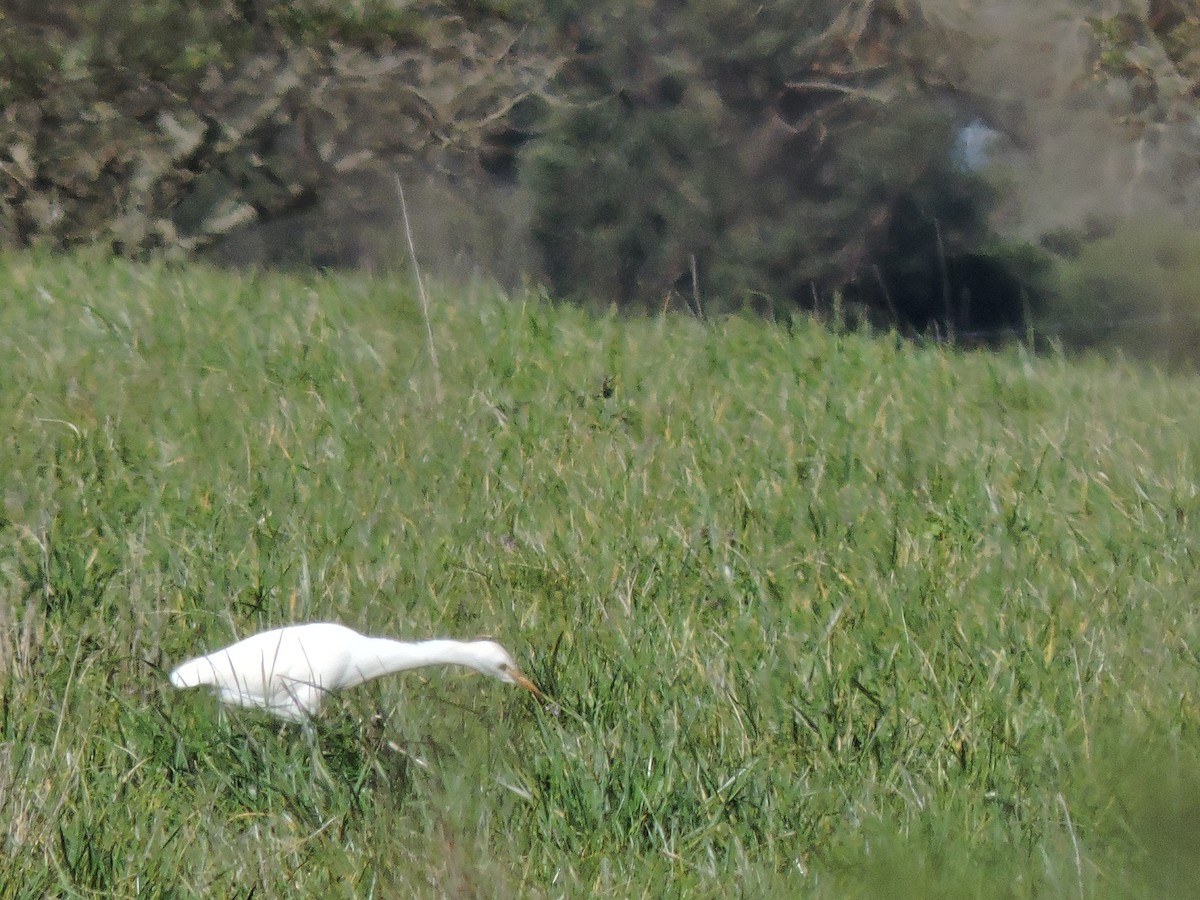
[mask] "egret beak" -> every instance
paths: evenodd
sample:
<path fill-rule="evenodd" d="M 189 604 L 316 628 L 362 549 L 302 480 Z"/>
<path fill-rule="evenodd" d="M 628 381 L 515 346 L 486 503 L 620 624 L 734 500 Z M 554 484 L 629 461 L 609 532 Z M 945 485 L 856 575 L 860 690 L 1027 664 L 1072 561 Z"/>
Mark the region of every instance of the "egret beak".
<path fill-rule="evenodd" d="M 512 672 L 513 681 L 518 685 L 530 691 L 534 696 L 543 701 L 548 701 L 548 699 L 544 694 L 530 679 L 520 672 Z"/>

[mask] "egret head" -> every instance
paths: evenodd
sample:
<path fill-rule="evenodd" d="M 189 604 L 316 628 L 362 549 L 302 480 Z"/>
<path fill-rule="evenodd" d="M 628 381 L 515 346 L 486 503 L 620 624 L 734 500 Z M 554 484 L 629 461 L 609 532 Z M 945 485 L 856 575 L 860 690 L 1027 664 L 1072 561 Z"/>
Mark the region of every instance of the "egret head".
<path fill-rule="evenodd" d="M 538 697 L 544 699 L 544 695 L 530 679 L 523 674 L 509 653 L 495 641 L 476 641 L 471 644 L 472 655 L 474 659 L 473 666 L 480 672 L 507 683 L 518 685 L 528 690 Z"/>

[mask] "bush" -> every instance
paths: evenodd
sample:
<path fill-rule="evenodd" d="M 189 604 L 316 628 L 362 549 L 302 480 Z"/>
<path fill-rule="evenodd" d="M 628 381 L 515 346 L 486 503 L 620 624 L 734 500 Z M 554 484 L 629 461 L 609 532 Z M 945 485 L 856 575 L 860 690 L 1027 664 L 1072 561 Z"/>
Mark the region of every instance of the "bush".
<path fill-rule="evenodd" d="M 1200 343 L 1200 247 L 1200 231 L 1159 219 L 1128 222 L 1081 244 L 1063 259 L 1057 270 L 1056 299 L 1047 316 L 1046 329 L 1058 335 L 1069 347 L 1117 346 L 1138 357 L 1171 365 L 1194 364 Z"/>

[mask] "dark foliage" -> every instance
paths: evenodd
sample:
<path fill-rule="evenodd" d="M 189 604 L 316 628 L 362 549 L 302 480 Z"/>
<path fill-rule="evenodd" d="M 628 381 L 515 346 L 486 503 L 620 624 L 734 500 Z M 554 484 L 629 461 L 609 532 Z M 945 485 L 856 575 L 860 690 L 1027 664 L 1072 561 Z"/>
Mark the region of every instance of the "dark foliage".
<path fill-rule="evenodd" d="M 654 308 L 696 294 L 712 307 L 735 308 L 760 301 L 809 307 L 828 303 L 833 293 L 867 282 L 859 297 L 895 314 L 901 324 L 925 325 L 931 311 L 901 283 L 939 271 L 939 259 L 981 251 L 992 194 L 980 178 L 954 163 L 956 109 L 934 98 L 930 84 L 948 84 L 947 62 L 938 54 L 900 64 L 906 50 L 930 45 L 937 29 L 904 4 L 851 5 L 811 2 L 677 4 L 628 2 L 578 10 L 563 19 L 561 35 L 576 51 L 556 85 L 571 102 L 557 108 L 530 149 L 526 172 L 534 204 L 533 234 L 556 292 Z"/>

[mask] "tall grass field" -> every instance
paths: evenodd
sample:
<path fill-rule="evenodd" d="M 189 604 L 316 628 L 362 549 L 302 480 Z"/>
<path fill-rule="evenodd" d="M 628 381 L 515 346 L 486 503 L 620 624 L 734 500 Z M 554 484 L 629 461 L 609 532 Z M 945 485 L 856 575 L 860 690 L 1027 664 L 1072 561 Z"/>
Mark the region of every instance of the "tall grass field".
<path fill-rule="evenodd" d="M 432 356 L 417 294 L 405 278 L 233 274 L 197 267 L 13 254 L 0 263 L 0 897 L 1180 897 L 1200 895 L 1200 491 L 1200 381 L 1095 359 L 971 352 L 831 329 L 807 320 L 620 318 L 479 287 L 431 291 Z M 270 626 L 334 620 L 368 633 L 403 638 L 491 636 L 505 645 L 553 702 L 460 669 L 418 669 L 336 695 L 313 732 L 167 684 L 172 665 Z"/>

